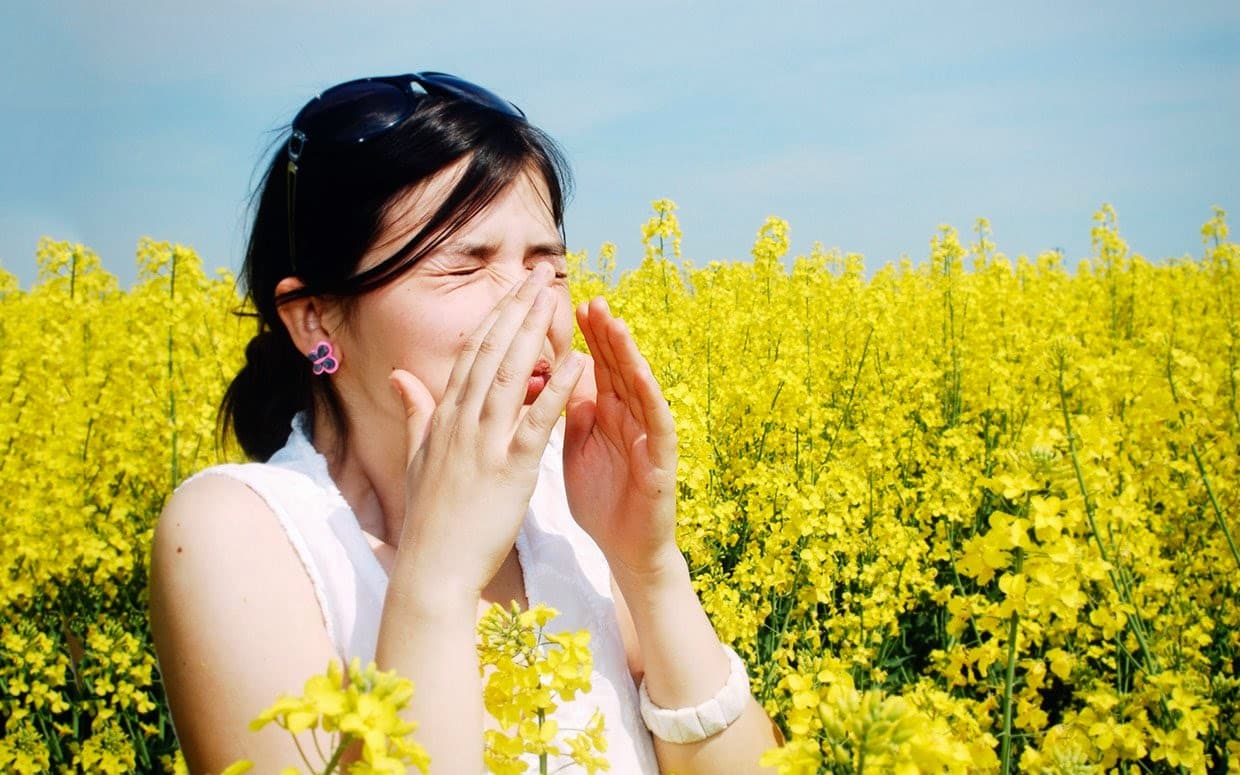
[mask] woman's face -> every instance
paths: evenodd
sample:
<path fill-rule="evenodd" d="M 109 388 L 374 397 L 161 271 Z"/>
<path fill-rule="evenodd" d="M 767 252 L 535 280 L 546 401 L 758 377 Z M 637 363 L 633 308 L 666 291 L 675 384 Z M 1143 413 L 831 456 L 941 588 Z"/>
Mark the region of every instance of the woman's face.
<path fill-rule="evenodd" d="M 401 411 L 388 379 L 393 368 L 405 369 L 422 382 L 438 404 L 441 400 L 451 371 L 466 341 L 500 299 L 540 263 L 549 263 L 556 273 L 550 287 L 557 299 L 553 320 L 527 390 L 526 405 L 539 393 L 549 373 L 558 367 L 571 348 L 573 316 L 566 276 L 565 248 L 548 205 L 550 195 L 540 175 L 530 172 L 518 177 L 475 217 L 397 279 L 361 297 L 349 319 L 334 336 L 342 359 L 341 375 L 348 371 L 347 402 L 351 409 L 390 414 Z M 359 265 L 358 272 L 376 265 L 398 250 L 426 222 L 463 171 L 464 161 L 449 168 L 395 201 L 380 235 Z"/>

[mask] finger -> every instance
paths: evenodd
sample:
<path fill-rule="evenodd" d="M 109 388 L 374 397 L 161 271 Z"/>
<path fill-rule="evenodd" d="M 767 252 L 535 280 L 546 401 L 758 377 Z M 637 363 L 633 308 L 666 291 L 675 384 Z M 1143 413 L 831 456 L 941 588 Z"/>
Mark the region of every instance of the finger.
<path fill-rule="evenodd" d="M 469 376 L 481 350 L 498 346 L 493 343 L 486 344 L 487 338 L 497 323 L 501 315 L 515 303 L 519 294 L 524 291 L 530 294 L 526 299 L 532 301 L 532 294 L 525 290 L 532 287 L 531 282 L 537 272 L 533 272 L 523 280 L 514 284 L 505 295 L 489 312 L 466 340 L 450 374 L 445 393 L 445 399 L 450 396 L 459 404 L 462 399 L 462 393 L 469 381 Z"/>
<path fill-rule="evenodd" d="M 652 464 L 657 468 L 664 470 L 674 470 L 677 464 L 677 442 L 675 424 L 668 403 L 652 373 L 648 370 L 637 375 L 635 382 L 647 431 L 647 452 Z"/>
<path fill-rule="evenodd" d="M 595 380 L 595 370 L 593 358 L 584 353 L 578 353 L 584 360 L 583 374 L 577 383 L 569 399 L 568 405 L 570 409 L 574 404 L 584 401 L 595 402 L 598 392 Z"/>
<path fill-rule="evenodd" d="M 593 361 L 588 355 L 577 353 L 584 361 L 583 370 L 567 402 L 566 409 L 565 451 L 575 450 L 584 440 L 594 425 L 596 410 L 597 389 L 594 383 L 594 372 Z"/>
<path fill-rule="evenodd" d="M 649 370 L 649 366 L 639 352 L 626 323 L 621 318 L 612 318 L 604 330 L 603 335 L 610 358 L 610 365 L 624 387 L 625 399 L 631 402 L 635 401 L 637 390 L 634 378 L 641 369 Z"/>
<path fill-rule="evenodd" d="M 611 371 L 607 366 L 607 354 L 604 350 L 605 344 L 602 340 L 599 325 L 604 324 L 610 316 L 605 299 L 596 297 L 578 308 L 577 313 L 578 322 L 594 362 L 593 373 L 597 394 L 602 395 L 613 392 Z"/>
<path fill-rule="evenodd" d="M 406 466 L 410 464 L 423 443 L 432 416 L 436 408 L 435 401 L 424 384 L 410 373 L 399 369 L 394 369 L 389 378 L 390 382 L 401 401 L 405 418 Z"/>
<path fill-rule="evenodd" d="M 594 299 L 582 302 L 575 308 L 575 318 L 579 329 L 582 333 L 588 351 L 593 354 L 597 346 L 594 333 L 591 326 L 589 318 L 589 311 L 590 305 L 594 303 Z M 595 377 L 595 385 L 596 391 L 598 390 L 597 377 Z M 591 371 L 595 371 L 592 366 Z"/>
<path fill-rule="evenodd" d="M 507 351 L 490 376 L 483 372 L 481 363 L 476 363 L 471 381 L 478 385 L 478 390 L 486 389 L 485 398 L 480 408 L 480 426 L 497 419 L 506 423 L 510 431 L 518 409 L 524 402 L 531 377 L 539 356 L 543 352 L 557 303 L 554 293 L 545 286 L 540 291 L 511 340 Z"/>
<path fill-rule="evenodd" d="M 584 370 L 585 355 L 572 351 L 552 375 L 547 385 L 531 405 L 514 433 L 510 449 L 514 457 L 532 465 L 541 457 L 556 423 L 563 412 L 569 397 Z"/>
<path fill-rule="evenodd" d="M 479 344 L 469 372 L 458 399 L 463 411 L 476 418 L 481 411 L 497 373 L 514 340 L 520 336 L 530 337 L 529 327 L 534 324 L 527 321 L 553 276 L 553 271 L 548 264 L 539 263 L 510 298 L 505 297 L 496 319 Z M 555 306 L 544 298 L 538 317 L 547 320 L 538 336 L 540 342 L 545 339 L 550 320 L 551 311 L 546 309 L 546 305 Z M 524 377 L 528 378 L 534 364 L 532 359 L 525 367 Z"/>
<path fill-rule="evenodd" d="M 597 405 L 591 400 L 568 404 L 566 415 L 566 420 L 564 449 L 566 457 L 572 454 L 576 454 L 583 446 L 595 425 L 597 410 Z"/>
<path fill-rule="evenodd" d="M 445 402 L 451 396 L 453 403 L 459 403 L 459 395 L 466 382 L 474 361 L 483 340 L 494 324 L 503 308 L 504 301 L 515 294 L 517 285 L 514 285 L 509 294 L 492 308 L 466 340 L 451 370 L 444 394 Z"/>
<path fill-rule="evenodd" d="M 608 341 L 611 353 L 615 358 L 615 368 L 624 383 L 626 394 L 625 398 L 631 412 L 644 423 L 648 433 L 659 427 L 666 428 L 665 420 L 671 420 L 671 414 L 667 409 L 667 404 L 650 364 L 637 348 L 637 344 L 624 320 L 616 319 L 608 328 Z M 675 424 L 671 431 L 675 434 Z"/>
<path fill-rule="evenodd" d="M 634 416 L 644 425 L 648 424 L 635 380 L 638 373 L 644 371 L 653 376 L 647 363 L 637 350 L 636 344 L 622 319 L 612 318 L 604 329 L 600 338 L 604 344 L 604 351 L 607 355 L 607 366 L 611 372 L 611 381 L 616 394 Z"/>

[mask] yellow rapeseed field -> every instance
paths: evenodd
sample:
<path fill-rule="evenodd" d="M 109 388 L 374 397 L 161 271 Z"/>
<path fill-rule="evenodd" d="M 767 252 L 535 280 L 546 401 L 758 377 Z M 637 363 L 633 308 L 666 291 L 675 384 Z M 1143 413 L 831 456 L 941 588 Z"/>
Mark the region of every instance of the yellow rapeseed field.
<path fill-rule="evenodd" d="M 762 226 L 747 262 L 682 263 L 674 204 L 663 200 L 643 230 L 647 254 L 636 271 L 616 275 L 613 246 L 570 256 L 575 299 L 600 294 L 628 321 L 672 404 L 681 444 L 679 541 L 716 629 L 748 662 L 754 690 L 789 739 L 763 759 L 782 773 L 987 772 L 1240 772 L 1240 397 L 1240 255 L 1220 210 L 1202 227 L 1202 256 L 1151 263 L 1128 249 L 1109 206 L 1095 215 L 1090 259 L 1073 268 L 1057 252 L 1013 260 L 998 252 L 984 220 L 965 241 L 949 226 L 933 236 L 928 263 L 903 262 L 866 277 L 861 256 L 814 248 L 809 256 L 788 257 L 788 224 L 773 217 Z M 187 475 L 240 453 L 216 443 L 215 409 L 256 324 L 241 315 L 232 275 L 206 273 L 191 249 L 144 239 L 138 247 L 139 282 L 124 291 L 88 248 L 46 240 L 38 247 L 39 279 L 27 290 L 0 270 L 0 701 L 0 772 L 171 772 L 180 766 L 146 623 L 147 556 L 153 525 L 166 497 Z M 558 644 L 577 667 L 590 664 L 587 645 L 540 616 L 538 642 Z M 491 768 L 515 772 L 512 756 L 548 730 L 492 739 Z M 526 703 L 509 693 L 487 700 L 493 714 L 516 714 Z M 570 743 L 592 768 L 600 763 L 587 735 Z"/>

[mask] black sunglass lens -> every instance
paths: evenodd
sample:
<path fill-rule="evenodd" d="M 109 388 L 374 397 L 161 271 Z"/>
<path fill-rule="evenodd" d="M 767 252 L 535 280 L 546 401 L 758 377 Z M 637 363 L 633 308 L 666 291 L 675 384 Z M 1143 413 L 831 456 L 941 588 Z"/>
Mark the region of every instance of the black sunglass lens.
<path fill-rule="evenodd" d="M 360 142 L 383 132 L 408 117 L 412 111 L 413 96 L 407 89 L 403 90 L 392 83 L 364 80 L 342 84 L 328 90 L 305 107 L 295 120 L 293 126 L 310 137 L 337 142 Z"/>
<path fill-rule="evenodd" d="M 415 81 L 421 83 L 425 89 L 429 85 L 442 92 L 467 100 L 507 115 L 525 118 L 524 112 L 510 102 L 490 91 L 469 81 L 446 73 L 428 71 L 416 74 Z"/>

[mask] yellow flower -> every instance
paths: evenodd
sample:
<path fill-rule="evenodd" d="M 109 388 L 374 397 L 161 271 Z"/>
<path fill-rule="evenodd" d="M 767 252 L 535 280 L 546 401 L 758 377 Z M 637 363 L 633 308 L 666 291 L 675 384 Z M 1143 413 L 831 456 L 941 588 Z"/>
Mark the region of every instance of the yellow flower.
<path fill-rule="evenodd" d="M 350 772 L 367 773 L 404 772 L 407 765 L 417 766 L 424 774 L 430 766 L 426 750 L 409 738 L 417 725 L 400 718 L 399 711 L 408 705 L 413 693 L 412 683 L 390 671 L 379 671 L 373 661 L 362 668 L 359 659 L 354 658 L 347 669 L 348 685 L 344 680 L 345 673 L 337 660 L 330 661 L 325 674 L 313 676 L 307 680 L 302 698 L 281 697 L 251 722 L 251 729 L 257 730 L 273 722 L 296 735 L 308 729 L 321 728 L 328 732 L 339 732 L 342 738 L 333 744 L 333 752 L 346 748 L 355 740 L 362 740 L 362 760 L 351 766 Z"/>
<path fill-rule="evenodd" d="M 1201 257 L 1147 262 L 1121 236 L 1116 209 L 1105 205 L 1093 219 L 1088 260 L 1054 251 L 1008 258 L 983 220 L 969 246 L 950 225 L 934 231 L 927 258 L 867 269 L 863 256 L 814 244 L 806 255 L 791 256 L 789 223 L 773 217 L 761 224 L 746 260 L 683 261 L 676 204 L 660 199 L 642 230 L 643 252 L 623 258 L 612 245 L 568 257 L 573 300 L 604 294 L 634 333 L 673 410 L 679 447 L 677 540 L 715 630 L 749 663 L 754 689 L 790 740 L 768 758 L 787 771 L 812 771 L 865 750 L 896 772 L 1000 769 L 1000 739 L 1013 742 L 1006 766 L 1031 770 L 1240 768 L 1240 688 L 1233 664 L 1240 649 L 1235 513 L 1240 493 L 1234 458 L 1240 361 L 1240 248 L 1217 208 L 1203 227 Z M 140 240 L 138 283 L 124 290 L 86 246 L 48 239 L 37 246 L 38 278 L 28 290 L 0 270 L 0 552 L 6 567 L 0 590 L 0 771 L 176 767 L 175 745 L 142 612 L 152 526 L 169 491 L 189 474 L 238 452 L 215 444 L 214 410 L 253 333 L 228 272 L 208 273 L 190 249 L 168 242 Z M 488 762 L 518 773 L 530 760 L 525 746 L 557 745 L 556 766 L 600 769 L 605 736 L 567 728 L 565 704 L 582 702 L 591 672 L 585 640 L 556 630 L 553 611 L 533 609 L 490 620 L 479 636 L 487 705 L 506 730 L 488 737 Z M 342 665 L 264 716 L 293 730 L 343 735 L 338 722 L 369 736 L 374 771 L 409 753 L 388 711 L 400 693 L 348 676 Z M 900 743 L 908 718 L 917 718 L 917 734 Z"/>

